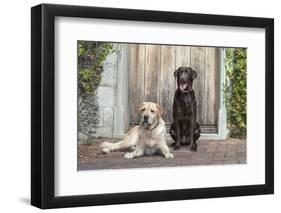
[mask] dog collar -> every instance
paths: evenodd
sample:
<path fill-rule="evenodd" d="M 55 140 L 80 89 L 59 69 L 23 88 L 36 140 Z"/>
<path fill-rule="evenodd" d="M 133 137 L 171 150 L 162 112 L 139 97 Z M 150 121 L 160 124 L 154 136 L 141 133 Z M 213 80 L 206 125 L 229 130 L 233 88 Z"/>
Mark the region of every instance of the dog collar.
<path fill-rule="evenodd" d="M 147 130 L 153 130 L 159 125 L 160 121 L 159 119 L 158 122 L 153 128 L 149 129 L 148 127 Z"/>
<path fill-rule="evenodd" d="M 193 89 L 189 90 L 185 90 L 183 91 L 179 89 L 176 89 L 181 93 L 188 93 L 192 92 Z"/>

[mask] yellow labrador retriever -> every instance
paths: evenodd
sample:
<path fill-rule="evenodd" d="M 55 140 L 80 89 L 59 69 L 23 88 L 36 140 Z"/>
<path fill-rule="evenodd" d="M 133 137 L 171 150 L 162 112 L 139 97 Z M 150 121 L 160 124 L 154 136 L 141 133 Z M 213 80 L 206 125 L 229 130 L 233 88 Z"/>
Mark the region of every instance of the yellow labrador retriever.
<path fill-rule="evenodd" d="M 126 151 L 133 150 L 132 152 L 128 152 L 123 156 L 126 158 L 132 158 L 141 156 L 146 155 L 152 155 L 159 152 L 166 158 L 173 158 L 173 155 L 167 145 L 166 140 L 166 128 L 164 120 L 161 117 L 164 111 L 162 107 L 156 103 L 148 102 L 143 102 L 139 108 L 139 110 L 141 117 L 140 125 L 136 126 L 130 130 L 124 138 L 124 139 L 119 142 L 115 143 L 104 142 L 100 145 L 103 149 L 103 153 L 108 153 L 113 151 L 122 150 Z"/>

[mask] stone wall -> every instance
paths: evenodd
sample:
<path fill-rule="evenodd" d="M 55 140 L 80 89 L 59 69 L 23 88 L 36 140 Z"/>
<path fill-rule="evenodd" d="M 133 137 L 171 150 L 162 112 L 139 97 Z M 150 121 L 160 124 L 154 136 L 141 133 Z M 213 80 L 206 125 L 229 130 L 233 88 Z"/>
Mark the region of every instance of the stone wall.
<path fill-rule="evenodd" d="M 113 137 L 114 115 L 114 111 L 116 100 L 116 93 L 117 71 L 117 62 L 118 50 L 108 56 L 105 61 L 103 67 L 102 79 L 96 95 L 97 96 L 88 97 L 84 102 L 79 108 L 79 122 L 80 120 L 79 129 L 79 143 L 87 143 L 89 137 Z M 114 49 L 118 48 L 115 44 Z"/>

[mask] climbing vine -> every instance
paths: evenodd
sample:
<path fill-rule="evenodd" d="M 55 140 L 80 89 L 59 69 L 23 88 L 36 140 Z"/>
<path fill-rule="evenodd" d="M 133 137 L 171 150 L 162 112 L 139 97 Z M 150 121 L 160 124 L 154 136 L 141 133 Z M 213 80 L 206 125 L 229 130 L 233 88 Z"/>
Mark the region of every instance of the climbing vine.
<path fill-rule="evenodd" d="M 245 138 L 247 130 L 246 124 L 247 118 L 247 48 L 226 48 L 225 54 L 225 63 L 226 73 L 227 79 L 224 88 L 224 94 L 227 111 L 227 115 L 228 127 L 230 131 L 230 136 L 237 138 Z"/>
<path fill-rule="evenodd" d="M 90 95 L 96 95 L 97 88 L 100 84 L 102 75 L 103 67 L 103 63 L 108 55 L 113 52 L 113 46 L 111 43 L 107 43 L 87 41 L 78 41 L 78 89 L 79 97 L 83 99 Z"/>
<path fill-rule="evenodd" d="M 78 112 L 78 124 L 79 131 L 89 136 L 90 135 L 96 133 L 96 126 L 99 122 L 100 117 L 99 112 L 99 107 L 97 95 L 97 90 L 102 80 L 103 64 L 105 60 L 108 55 L 114 52 L 112 43 L 107 43 L 88 41 L 78 41 L 77 45 L 78 65 L 78 99 L 79 103 Z"/>

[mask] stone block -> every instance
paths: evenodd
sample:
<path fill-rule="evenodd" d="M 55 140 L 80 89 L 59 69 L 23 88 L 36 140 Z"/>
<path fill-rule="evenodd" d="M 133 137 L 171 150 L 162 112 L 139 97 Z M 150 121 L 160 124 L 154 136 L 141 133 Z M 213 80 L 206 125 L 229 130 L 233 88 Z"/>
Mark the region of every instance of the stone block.
<path fill-rule="evenodd" d="M 99 85 L 103 86 L 107 86 L 116 87 L 117 75 L 117 54 L 115 53 L 113 53 L 108 56 L 103 64 L 103 70 L 101 84 Z"/>
<path fill-rule="evenodd" d="M 99 106 L 100 108 L 105 107 L 112 107 L 114 106 L 116 101 L 114 100 L 116 99 L 115 94 L 115 89 L 112 87 L 106 87 L 100 86 L 98 89 L 98 100 Z"/>
<path fill-rule="evenodd" d="M 96 129 L 96 133 L 93 135 L 96 137 L 102 137 L 111 138 L 113 133 L 113 108 L 109 108 L 103 107 L 104 108 L 100 108 L 101 117 L 101 121 L 98 128 Z"/>

